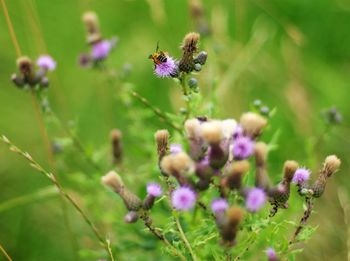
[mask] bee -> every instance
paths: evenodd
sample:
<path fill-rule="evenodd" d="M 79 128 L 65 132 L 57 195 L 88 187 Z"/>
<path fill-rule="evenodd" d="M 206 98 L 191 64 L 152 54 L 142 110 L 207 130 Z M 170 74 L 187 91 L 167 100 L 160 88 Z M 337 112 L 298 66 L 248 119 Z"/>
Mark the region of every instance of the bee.
<path fill-rule="evenodd" d="M 148 58 L 153 60 L 154 64 L 159 64 L 167 62 L 167 53 L 162 51 L 159 51 L 159 41 L 157 44 L 156 51 L 152 54 L 150 54 Z"/>

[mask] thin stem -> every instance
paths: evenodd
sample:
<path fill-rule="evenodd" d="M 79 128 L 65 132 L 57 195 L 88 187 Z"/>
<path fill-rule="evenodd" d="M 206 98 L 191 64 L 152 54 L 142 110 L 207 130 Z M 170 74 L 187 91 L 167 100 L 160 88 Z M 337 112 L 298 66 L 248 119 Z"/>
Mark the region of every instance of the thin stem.
<path fill-rule="evenodd" d="M 110 254 L 110 250 L 108 249 L 108 245 L 94 224 L 87 216 L 84 212 L 67 192 L 64 190 L 54 174 L 45 170 L 42 166 L 33 159 L 29 153 L 23 151 L 16 146 L 5 136 L 1 136 L 0 139 L 3 142 L 8 145 L 10 150 L 24 157 L 29 162 L 31 167 L 32 167 L 44 175 L 50 180 L 52 184 L 56 186 L 62 196 L 64 196 L 79 213 L 85 222 L 90 228 L 103 247 L 104 247 L 111 259 L 113 261 L 114 259 L 113 255 Z"/>
<path fill-rule="evenodd" d="M 296 239 L 297 237 L 300 233 L 306 224 L 312 212 L 313 204 L 313 198 L 308 197 L 305 199 L 306 203 L 306 209 L 304 212 L 303 216 L 300 221 L 299 225 L 296 229 L 292 237 L 292 238 L 289 243 L 291 245 L 296 242 Z"/>
<path fill-rule="evenodd" d="M 186 73 L 182 73 L 179 78 L 181 87 L 182 87 L 182 91 L 184 96 L 185 96 L 186 106 L 186 113 L 185 120 L 186 120 L 190 117 L 191 113 L 191 97 L 189 92 L 188 91 L 187 79 L 187 75 Z"/>
<path fill-rule="evenodd" d="M 177 227 L 178 230 L 180 234 L 180 236 L 182 240 L 185 244 L 185 245 L 189 251 L 191 256 L 194 261 L 198 260 L 194 253 L 190 244 L 185 235 L 180 222 L 178 217 L 178 213 L 176 213 L 174 217 Z"/>
<path fill-rule="evenodd" d="M 31 89 L 31 96 L 33 105 L 35 112 L 36 117 L 41 134 L 42 137 L 48 154 L 48 158 L 50 166 L 53 170 L 55 169 L 55 165 L 52 148 L 50 142 L 48 134 L 45 127 L 39 104 L 37 99 L 36 94 L 34 89 Z"/>
<path fill-rule="evenodd" d="M 136 98 L 141 102 L 147 107 L 153 111 L 158 117 L 170 126 L 179 132 L 182 133 L 182 129 L 174 124 L 159 108 L 155 107 L 144 97 L 135 91 L 131 90 L 129 91 L 132 96 Z"/>
<path fill-rule="evenodd" d="M 11 38 L 12 41 L 16 51 L 16 56 L 19 57 L 21 56 L 21 50 L 18 43 L 14 29 L 9 15 L 8 10 L 6 5 L 5 0 L 1 0 L 1 5 L 2 3 L 3 10 L 6 20 L 10 34 Z"/>
<path fill-rule="evenodd" d="M 0 243 L 0 250 L 6 258 L 8 261 L 12 261 L 11 257 L 9 255 Z"/>
<path fill-rule="evenodd" d="M 144 222 L 145 226 L 149 229 L 152 234 L 153 234 L 166 245 L 170 248 L 171 248 L 174 254 L 175 255 L 179 257 L 180 259 L 185 261 L 186 259 L 182 254 L 182 253 L 177 250 L 165 237 L 165 236 L 154 227 L 152 225 L 150 221 L 150 218 L 146 212 L 142 213 L 141 218 Z"/>

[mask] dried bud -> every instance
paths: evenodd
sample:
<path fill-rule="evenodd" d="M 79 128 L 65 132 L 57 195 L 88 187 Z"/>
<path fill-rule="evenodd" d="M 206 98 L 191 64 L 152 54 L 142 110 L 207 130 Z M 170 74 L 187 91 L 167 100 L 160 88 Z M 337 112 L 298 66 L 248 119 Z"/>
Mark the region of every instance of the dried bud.
<path fill-rule="evenodd" d="M 190 185 L 189 182 L 184 175 L 189 174 L 193 169 L 194 164 L 193 163 L 191 159 L 186 153 L 182 152 L 179 152 L 181 153 L 166 155 L 161 161 L 160 166 L 163 172 L 167 173 L 166 174 L 174 176 L 178 181 L 180 185 Z"/>
<path fill-rule="evenodd" d="M 333 173 L 335 173 L 339 168 L 341 163 L 340 159 L 335 156 L 336 155 L 331 155 L 326 158 L 321 171 L 318 178 L 312 186 L 311 188 L 313 192 L 313 197 L 319 198 L 324 192 L 326 186 L 327 178 L 331 177 Z"/>
<path fill-rule="evenodd" d="M 119 194 L 128 210 L 132 211 L 136 211 L 140 209 L 142 205 L 142 201 L 134 194 L 125 187 L 121 178 L 115 171 L 111 171 L 101 178 L 103 184 L 112 188 L 115 192 Z"/>
<path fill-rule="evenodd" d="M 159 158 L 160 161 L 167 153 L 169 145 L 169 134 L 168 130 L 164 129 L 165 130 L 158 130 L 154 135 L 157 146 L 157 151 Z"/>
<path fill-rule="evenodd" d="M 180 71 L 188 73 L 194 70 L 194 66 L 195 64 L 193 58 L 194 53 L 197 52 L 198 48 L 197 45 L 200 37 L 198 33 L 188 33 L 185 37 L 183 41 L 183 43 L 181 47 L 183 51 L 183 55 L 179 63 L 179 69 Z"/>
<path fill-rule="evenodd" d="M 190 139 L 198 139 L 199 131 L 200 133 L 200 121 L 198 119 L 195 118 L 186 120 L 184 125 L 187 136 Z"/>
<path fill-rule="evenodd" d="M 23 75 L 26 77 L 34 77 L 34 71 L 33 64 L 30 58 L 26 56 L 22 56 L 17 59 L 17 64 L 18 68 L 22 75 Z"/>
<path fill-rule="evenodd" d="M 203 139 L 204 140 L 211 145 L 216 145 L 220 143 L 223 138 L 223 133 L 222 122 L 217 120 L 213 120 L 213 121 L 204 122 L 200 127 L 200 132 L 201 136 Z"/>
<path fill-rule="evenodd" d="M 194 32 L 187 33 L 183 40 L 182 46 L 181 47 L 184 52 L 187 52 L 192 54 L 196 52 L 197 52 L 198 48 L 197 46 L 200 38 L 200 36 L 199 34 Z"/>
<path fill-rule="evenodd" d="M 255 183 L 256 187 L 262 188 L 264 189 L 268 189 L 270 185 L 270 181 L 266 170 L 267 147 L 267 146 L 264 142 L 259 142 L 255 144 L 255 150 L 256 170 L 256 178 Z"/>
<path fill-rule="evenodd" d="M 120 176 L 114 171 L 111 171 L 106 174 L 106 175 L 101 178 L 102 183 L 107 186 L 114 190 L 116 192 L 117 192 L 123 188 L 124 186 L 123 182 Z"/>
<path fill-rule="evenodd" d="M 225 176 L 225 185 L 227 186 L 231 189 L 240 189 L 241 187 L 241 182 L 243 177 L 245 173 L 249 171 L 250 166 L 248 161 L 242 160 L 244 161 L 239 161 L 235 162 L 229 166 L 226 170 Z"/>
<path fill-rule="evenodd" d="M 235 239 L 238 231 L 239 225 L 243 219 L 244 215 L 244 211 L 241 208 L 237 207 L 232 207 L 227 210 L 226 215 L 226 219 L 222 224 L 218 224 L 224 245 L 229 246 L 233 246 L 235 243 Z"/>
<path fill-rule="evenodd" d="M 111 131 L 110 134 L 112 149 L 113 162 L 116 164 L 121 162 L 123 153 L 123 149 L 121 140 L 122 138 L 122 133 L 120 130 L 116 129 L 115 129 Z"/>
<path fill-rule="evenodd" d="M 82 18 L 82 19 L 85 25 L 87 33 L 87 39 L 89 44 L 95 43 L 101 40 L 100 30 L 99 29 L 98 18 L 95 12 L 90 11 L 85 13 L 84 14 Z"/>
<path fill-rule="evenodd" d="M 24 78 L 19 76 L 15 74 L 12 74 L 11 76 L 11 80 L 16 86 L 20 88 L 24 86 L 25 83 Z"/>
<path fill-rule="evenodd" d="M 249 135 L 250 137 L 255 138 L 260 135 L 263 129 L 267 124 L 267 120 L 265 118 L 258 114 L 251 112 L 247 112 L 242 115 L 240 119 L 240 125 L 241 125 L 243 129 L 245 134 Z"/>
<path fill-rule="evenodd" d="M 286 161 L 284 165 L 284 176 L 283 181 L 289 184 L 292 180 L 295 172 L 298 168 L 299 166 L 297 162 L 295 161 Z"/>
<path fill-rule="evenodd" d="M 125 217 L 124 216 L 124 221 L 127 223 L 135 223 L 138 219 L 138 213 L 135 211 L 129 211 Z"/>

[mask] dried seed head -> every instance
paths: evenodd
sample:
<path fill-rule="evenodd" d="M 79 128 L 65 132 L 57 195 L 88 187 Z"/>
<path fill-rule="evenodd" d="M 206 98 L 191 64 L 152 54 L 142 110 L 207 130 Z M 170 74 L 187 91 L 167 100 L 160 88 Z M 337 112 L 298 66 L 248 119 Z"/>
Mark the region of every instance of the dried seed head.
<path fill-rule="evenodd" d="M 109 172 L 101 178 L 102 183 L 107 186 L 111 188 L 116 192 L 120 191 L 124 186 L 123 182 L 120 176 L 114 171 L 111 171 Z"/>
<path fill-rule="evenodd" d="M 312 186 L 313 196 L 317 198 L 321 196 L 324 192 L 328 178 L 339 169 L 341 163 L 340 159 L 335 156 L 336 155 L 331 155 L 326 158 L 321 171 L 320 172 L 319 176 L 315 182 Z"/>
<path fill-rule="evenodd" d="M 263 129 L 267 124 L 267 120 L 259 114 L 251 112 L 247 112 L 242 115 L 240 119 L 240 124 L 242 127 L 244 131 L 244 133 L 254 138 L 260 135 Z"/>
<path fill-rule="evenodd" d="M 242 221 L 244 216 L 244 210 L 238 207 L 232 207 L 228 209 L 227 214 L 228 219 L 230 224 L 233 225 L 233 224 L 237 225 Z"/>
<path fill-rule="evenodd" d="M 168 130 L 164 129 L 165 130 L 159 130 L 155 133 L 154 137 L 157 145 L 157 152 L 160 160 L 161 159 L 166 155 L 169 145 L 169 134 Z"/>
<path fill-rule="evenodd" d="M 290 183 L 292 180 L 295 172 L 298 168 L 299 165 L 298 164 L 296 161 L 289 161 L 291 160 L 284 162 L 284 181 L 288 183 Z"/>
<path fill-rule="evenodd" d="M 110 134 L 112 149 L 113 162 L 115 163 L 119 163 L 122 159 L 123 150 L 121 141 L 122 137 L 122 133 L 121 131 L 117 129 L 113 129 L 110 133 Z"/>
<path fill-rule="evenodd" d="M 201 137 L 207 142 L 210 144 L 214 144 L 215 145 L 220 143 L 223 138 L 223 133 L 222 122 L 217 120 L 212 120 L 214 121 L 205 122 L 201 125 L 200 130 Z"/>
<path fill-rule="evenodd" d="M 255 151 L 256 165 L 264 165 L 266 161 L 267 153 L 268 149 L 266 144 L 263 142 L 257 142 L 255 145 Z"/>
<path fill-rule="evenodd" d="M 102 39 L 101 36 L 99 28 L 98 18 L 95 12 L 90 11 L 84 13 L 82 19 L 85 25 L 87 33 L 87 39 L 89 44 L 92 44 L 97 42 L 101 40 Z"/>
<path fill-rule="evenodd" d="M 326 156 L 323 167 L 325 174 L 329 177 L 338 170 L 341 164 L 341 163 L 340 159 L 336 156 L 335 155 L 331 155 L 327 157 Z"/>
<path fill-rule="evenodd" d="M 176 176 L 180 174 L 180 175 L 191 170 L 193 166 L 193 163 L 191 159 L 186 153 L 182 152 L 180 152 L 180 153 L 168 155 L 163 157 L 160 164 L 162 170 L 169 175 L 173 175 Z"/>
<path fill-rule="evenodd" d="M 226 175 L 225 173 L 226 178 L 225 185 L 229 187 L 231 189 L 240 189 L 241 185 L 241 182 L 244 174 L 249 171 L 250 166 L 248 161 L 243 160 L 243 161 L 234 162 L 234 163 L 230 165 L 226 171 Z"/>
<path fill-rule="evenodd" d="M 23 57 L 19 57 L 16 62 L 19 70 L 23 75 L 28 76 L 34 73 L 33 70 L 33 64 L 30 58 L 26 56 L 21 56 Z"/>
<path fill-rule="evenodd" d="M 192 54 L 196 52 L 197 52 L 198 48 L 198 45 L 197 47 L 200 37 L 199 33 L 191 32 L 187 34 L 186 35 L 183 40 L 182 46 L 181 47 L 184 52 L 187 52 Z"/>
<path fill-rule="evenodd" d="M 195 118 L 186 120 L 184 125 L 187 136 L 190 139 L 197 139 L 200 131 L 200 121 L 198 119 Z"/>

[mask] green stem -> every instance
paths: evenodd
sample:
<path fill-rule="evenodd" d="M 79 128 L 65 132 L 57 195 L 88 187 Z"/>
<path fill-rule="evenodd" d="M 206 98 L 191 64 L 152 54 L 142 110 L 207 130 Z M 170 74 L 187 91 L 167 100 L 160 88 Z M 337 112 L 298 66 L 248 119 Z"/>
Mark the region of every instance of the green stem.
<path fill-rule="evenodd" d="M 183 242 L 184 242 L 186 247 L 190 253 L 192 260 L 196 261 L 198 260 L 194 253 L 190 244 L 185 235 L 180 222 L 178 217 L 178 213 L 175 213 L 174 217 L 177 227 L 178 230 L 181 238 Z"/>
<path fill-rule="evenodd" d="M 57 188 L 61 195 L 67 199 L 71 204 L 79 213 L 85 222 L 91 229 L 94 234 L 101 244 L 105 249 L 111 260 L 114 261 L 114 258 L 109 249 L 108 244 L 102 236 L 94 224 L 69 194 L 64 190 L 54 174 L 45 170 L 39 163 L 35 161 L 29 153 L 24 152 L 12 143 L 6 136 L 2 135 L 0 138 L 1 141 L 8 145 L 10 150 L 22 156 L 29 162 L 31 167 L 32 167 L 41 173 L 48 178 L 53 185 Z"/>
<path fill-rule="evenodd" d="M 179 78 L 181 87 L 182 87 L 182 91 L 185 98 L 186 106 L 186 111 L 185 120 L 186 120 L 190 117 L 191 113 L 191 95 L 190 95 L 188 86 L 187 81 L 187 75 L 186 73 L 182 73 Z"/>
<path fill-rule="evenodd" d="M 179 132 L 182 133 L 182 129 L 174 124 L 159 108 L 153 106 L 146 98 L 142 96 L 137 92 L 133 90 L 131 90 L 129 91 L 132 96 L 136 98 L 143 104 L 148 108 L 152 110 L 158 117 L 170 126 Z"/>
<path fill-rule="evenodd" d="M 9 255 L 0 243 L 0 250 L 8 261 L 12 261 L 11 257 Z"/>

